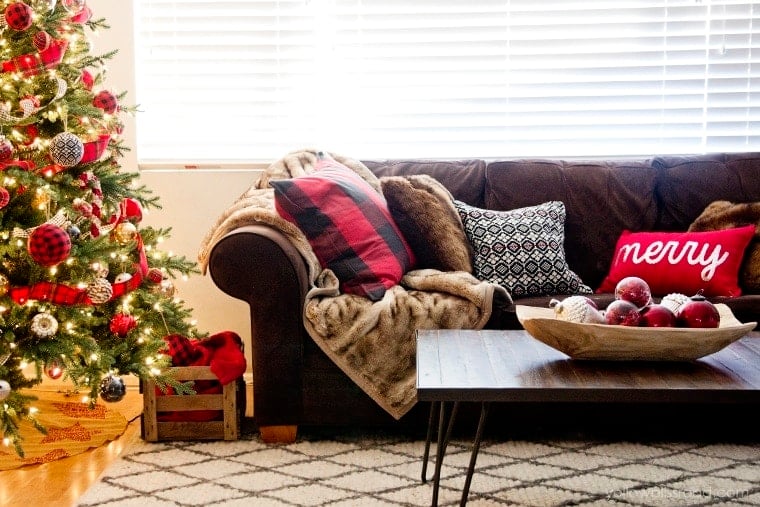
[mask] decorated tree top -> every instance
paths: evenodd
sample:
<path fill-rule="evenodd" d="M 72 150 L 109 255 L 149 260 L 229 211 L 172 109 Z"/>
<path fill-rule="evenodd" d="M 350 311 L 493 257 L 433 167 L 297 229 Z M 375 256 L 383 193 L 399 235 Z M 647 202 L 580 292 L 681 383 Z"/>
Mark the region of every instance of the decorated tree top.
<path fill-rule="evenodd" d="M 96 19 L 84 0 L 29 0 L 23 2 L 0 0 L 0 428 L 6 445 L 13 445 L 19 454 L 23 453 L 17 422 L 34 416 L 33 398 L 22 390 L 40 383 L 44 374 L 54 378 L 64 376 L 85 393 L 86 402 L 93 405 L 99 397 L 114 402 L 123 396 L 122 375 L 132 374 L 184 389 L 161 373 L 170 359 L 161 353 L 166 335 L 175 334 L 193 337 L 196 333 L 183 302 L 175 296 L 174 278 L 197 272 L 193 262 L 160 251 L 160 243 L 171 231 L 141 226 L 143 210 L 158 206 L 158 198 L 139 183 L 139 173 L 122 171 L 119 161 L 127 149 L 122 141 L 123 115 L 135 112 L 121 103 L 125 96 L 106 87 L 106 63 L 115 54 L 92 55 L 90 37 L 107 26 L 104 19 Z"/>

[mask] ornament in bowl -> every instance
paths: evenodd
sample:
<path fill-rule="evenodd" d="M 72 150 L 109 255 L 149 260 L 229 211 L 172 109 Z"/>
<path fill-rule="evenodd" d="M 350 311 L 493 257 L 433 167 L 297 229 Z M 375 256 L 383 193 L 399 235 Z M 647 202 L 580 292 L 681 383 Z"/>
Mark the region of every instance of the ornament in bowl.
<path fill-rule="evenodd" d="M 696 359 L 717 352 L 744 336 L 755 328 L 756 322 L 741 323 L 725 304 L 713 304 L 700 295 L 690 297 L 679 294 L 670 294 L 659 303 L 653 301 L 643 280 L 626 280 L 626 287 L 636 289 L 615 291 L 618 298 L 601 311 L 597 311 L 594 302 L 584 296 L 570 296 L 562 300 L 552 300 L 549 308 L 516 305 L 517 318 L 528 333 L 536 339 L 574 359 L 671 361 Z"/>

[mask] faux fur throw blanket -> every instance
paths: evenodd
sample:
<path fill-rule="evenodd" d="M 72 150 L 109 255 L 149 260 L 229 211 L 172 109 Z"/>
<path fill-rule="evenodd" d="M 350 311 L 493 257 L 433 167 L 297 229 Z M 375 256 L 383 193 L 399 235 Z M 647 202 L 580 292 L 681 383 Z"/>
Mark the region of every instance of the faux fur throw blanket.
<path fill-rule="evenodd" d="M 689 227 L 688 231 L 701 231 L 720 230 L 748 225 L 756 225 L 755 233 L 745 253 L 740 272 L 740 284 L 745 291 L 755 293 L 760 292 L 760 202 L 740 203 L 735 203 L 727 201 L 714 201 L 708 205 Z"/>
<path fill-rule="evenodd" d="M 222 214 L 203 241 L 198 258 L 202 271 L 206 273 L 209 254 L 215 243 L 228 233 L 241 226 L 256 223 L 272 226 L 288 237 L 300 252 L 308 268 L 310 287 L 304 305 L 304 327 L 316 344 L 362 389 L 394 418 L 399 419 L 416 403 L 415 334 L 416 329 L 481 329 L 491 316 L 494 299 L 503 303 L 511 303 L 509 296 L 500 286 L 478 280 L 468 272 L 443 272 L 431 269 L 410 271 L 403 278 L 400 284 L 388 290 L 382 300 L 374 302 L 362 297 L 340 293 L 338 280 L 332 271 L 322 269 L 306 238 L 296 226 L 280 217 L 275 211 L 273 192 L 268 183 L 273 179 L 291 178 L 312 172 L 317 160 L 317 150 L 306 150 L 292 153 L 271 165 L 262 177 Z M 380 192 L 380 181 L 360 162 L 333 154 L 333 158 L 355 171 Z"/>

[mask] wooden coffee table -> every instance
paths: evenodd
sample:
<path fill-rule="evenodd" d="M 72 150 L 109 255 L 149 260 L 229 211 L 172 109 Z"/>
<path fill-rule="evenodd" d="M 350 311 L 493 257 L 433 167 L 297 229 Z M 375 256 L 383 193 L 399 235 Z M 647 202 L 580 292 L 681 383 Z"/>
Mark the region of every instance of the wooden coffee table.
<path fill-rule="evenodd" d="M 430 445 L 438 412 L 437 444 L 432 505 L 437 505 L 441 466 L 460 402 L 481 402 L 481 414 L 475 437 L 460 505 L 466 503 L 490 402 L 545 402 L 728 403 L 760 403 L 760 333 L 753 332 L 718 352 L 698 360 L 685 362 L 593 361 L 572 360 L 562 353 L 534 339 L 524 330 L 419 330 L 417 334 L 417 400 L 432 402 L 428 431 L 423 460 L 422 481 L 425 482 Z M 452 405 L 450 415 L 446 417 L 448 404 Z"/>

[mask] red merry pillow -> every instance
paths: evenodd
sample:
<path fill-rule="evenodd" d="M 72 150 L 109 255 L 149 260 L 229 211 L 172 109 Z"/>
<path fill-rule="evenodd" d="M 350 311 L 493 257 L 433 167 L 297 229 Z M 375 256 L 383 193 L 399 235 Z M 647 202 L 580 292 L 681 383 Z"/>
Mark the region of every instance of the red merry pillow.
<path fill-rule="evenodd" d="M 738 283 L 738 273 L 747 245 L 753 236 L 755 227 L 750 226 L 707 232 L 646 232 L 634 233 L 624 230 L 617 243 L 609 274 L 602 282 L 596 293 L 613 293 L 616 285 L 623 277 L 634 276 L 642 278 L 650 285 L 653 295 L 662 296 L 672 293 L 680 293 L 691 296 L 701 291 L 706 296 L 738 296 L 742 293 Z"/>
<path fill-rule="evenodd" d="M 345 166 L 330 158 L 317 162 L 315 173 L 295 178 L 270 182 L 275 192 L 275 206 L 278 213 L 287 220 L 293 223 L 304 233 L 323 268 L 332 270 L 338 278 L 342 292 L 364 296 L 374 301 L 380 300 L 387 289 L 397 284 L 405 273 L 414 265 L 414 254 L 393 220 L 385 199 L 357 174 Z"/>

